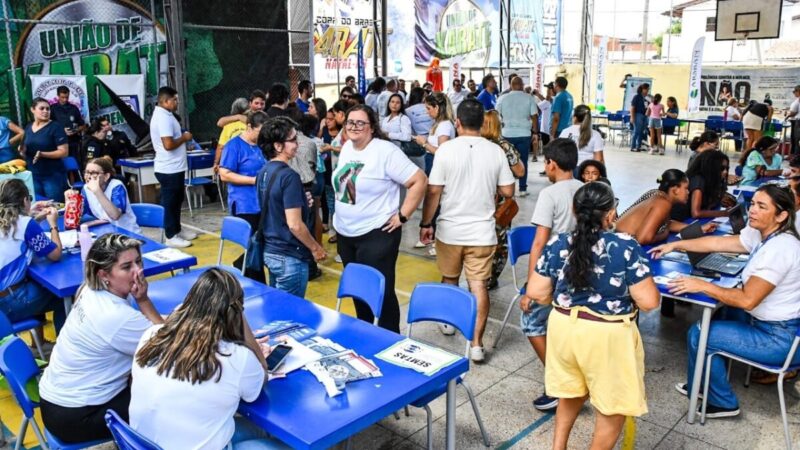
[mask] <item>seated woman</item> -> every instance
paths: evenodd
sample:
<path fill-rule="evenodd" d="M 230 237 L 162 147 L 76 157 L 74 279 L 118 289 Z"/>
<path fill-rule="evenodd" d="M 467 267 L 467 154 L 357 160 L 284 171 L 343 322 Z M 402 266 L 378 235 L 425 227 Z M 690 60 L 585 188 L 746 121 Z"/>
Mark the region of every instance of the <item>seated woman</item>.
<path fill-rule="evenodd" d="M 547 394 L 559 398 L 553 448 L 566 448 L 571 429 L 586 400 L 590 398 L 596 414 L 592 448 L 613 448 L 619 436 L 626 416 L 640 416 L 648 412 L 644 384 L 644 357 L 643 346 L 635 318 L 637 308 L 646 311 L 658 306 L 660 294 L 652 278 L 647 256 L 636 241 L 626 234 L 612 233 L 610 229 L 616 217 L 614 193 L 605 183 L 593 182 L 580 187 L 573 198 L 573 210 L 577 218 L 576 231 L 555 236 L 549 242 L 529 279 L 528 292 L 540 304 L 554 303 L 549 318 L 545 371 L 545 387 Z"/>
<path fill-rule="evenodd" d="M 27 271 L 34 255 L 56 261 L 60 260 L 62 248 L 57 225 L 58 213 L 56 209 L 41 201 L 31 205 L 30 198 L 31 194 L 22 180 L 16 179 L 8 179 L 0 182 L 0 275 L 0 309 L 12 323 L 54 310 L 54 321 L 56 332 L 59 332 L 65 320 L 65 311 L 61 300 L 34 281 L 27 277 Z M 37 222 L 46 218 L 51 234 L 49 238 Z M 40 327 L 37 331 L 40 339 L 45 339 Z"/>
<path fill-rule="evenodd" d="M 84 172 L 84 178 L 85 184 L 81 191 L 88 209 L 85 213 L 90 214 L 96 218 L 136 233 L 141 231 L 137 224 L 124 183 L 118 179 L 114 178 L 115 172 L 111 161 L 103 156 L 89 161 Z"/>
<path fill-rule="evenodd" d="M 699 154 L 686 173 L 689 180 L 689 202 L 685 204 L 678 203 L 673 206 L 670 215 L 672 219 L 682 222 L 692 218 L 710 218 L 727 216 L 731 207 L 735 206 L 736 199 L 727 193 L 727 184 L 729 168 L 729 159 L 724 153 L 717 151 L 706 151 Z"/>
<path fill-rule="evenodd" d="M 591 159 L 582 162 L 578 167 L 576 171 L 579 180 L 585 183 L 596 181 L 600 181 L 610 185 L 610 182 L 607 177 L 607 171 L 605 166 L 602 162 Z"/>
<path fill-rule="evenodd" d="M 128 381 L 135 351 L 144 332 L 152 326 L 164 322 L 147 295 L 148 284 L 143 273 L 140 241 L 122 234 L 110 233 L 99 237 L 91 247 L 85 265 L 85 280 L 75 296 L 77 300 L 60 334 L 39 384 L 42 419 L 47 430 L 64 442 L 73 443 L 112 438 L 103 417 L 108 409 L 112 409 L 127 421 L 130 392 Z M 135 300 L 138 310 L 132 306 Z"/>
<path fill-rule="evenodd" d="M 749 260 L 742 273 L 743 287 L 724 288 L 697 278 L 684 277 L 670 283 L 669 289 L 672 294 L 702 293 L 717 300 L 725 305 L 721 315 L 711 322 L 706 352 L 729 351 L 760 363 L 780 366 L 784 363 L 800 323 L 800 298 L 796 295 L 800 287 L 800 243 L 795 227 L 795 201 L 789 190 L 775 185 L 764 185 L 755 192 L 749 212 L 749 225 L 737 236 L 710 236 L 697 239 L 675 241 L 654 248 L 649 252 L 656 258 L 675 250 L 706 252 L 727 252 L 749 254 Z M 714 358 L 711 368 L 707 412 L 707 418 L 733 417 L 740 412 L 737 398 L 727 378 L 726 361 L 722 358 Z M 685 395 L 690 392 L 701 327 L 693 326 L 688 331 L 688 383 L 677 384 L 678 391 Z M 792 364 L 800 363 L 799 351 Z"/>
<path fill-rule="evenodd" d="M 781 155 L 776 153 L 779 143 L 775 138 L 767 136 L 762 136 L 756 143 L 754 147 L 744 152 L 738 163 L 743 167 L 742 173 L 743 177 L 742 184 L 751 184 L 759 178 L 764 177 L 776 177 L 782 175 L 783 171 L 781 167 L 783 160 Z"/>
<path fill-rule="evenodd" d="M 670 233 L 680 232 L 688 224 L 670 219 L 670 211 L 675 204 L 687 204 L 689 197 L 689 181 L 685 173 L 677 169 L 669 169 L 658 179 L 659 187 L 645 193 L 621 214 L 616 224 L 616 231 L 631 235 L 642 245 L 647 245 L 666 240 Z M 712 232 L 717 226 L 713 223 L 708 223 L 702 226 L 705 233 Z"/>
<path fill-rule="evenodd" d="M 201 275 L 182 303 L 167 319 L 164 324 L 154 326 L 145 333 L 137 350 L 132 372 L 130 423 L 133 428 L 165 449 L 223 449 L 231 443 L 233 450 L 246 443 L 249 448 L 284 448 L 251 439 L 267 439 L 267 434 L 242 416 L 234 417 L 240 401 L 252 402 L 260 395 L 267 382 L 266 358 L 271 350 L 266 337 L 259 342 L 255 339 L 244 315 L 243 291 L 235 277 L 225 270 L 212 268 Z"/>

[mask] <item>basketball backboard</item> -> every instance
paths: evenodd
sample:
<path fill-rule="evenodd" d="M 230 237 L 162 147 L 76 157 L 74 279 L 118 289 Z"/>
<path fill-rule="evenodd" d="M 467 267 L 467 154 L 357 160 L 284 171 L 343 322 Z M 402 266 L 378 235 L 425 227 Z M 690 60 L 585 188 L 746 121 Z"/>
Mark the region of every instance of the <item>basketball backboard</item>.
<path fill-rule="evenodd" d="M 782 0 L 717 0 L 715 41 L 730 40 L 763 39 L 770 39 L 779 38 L 781 20 Z"/>

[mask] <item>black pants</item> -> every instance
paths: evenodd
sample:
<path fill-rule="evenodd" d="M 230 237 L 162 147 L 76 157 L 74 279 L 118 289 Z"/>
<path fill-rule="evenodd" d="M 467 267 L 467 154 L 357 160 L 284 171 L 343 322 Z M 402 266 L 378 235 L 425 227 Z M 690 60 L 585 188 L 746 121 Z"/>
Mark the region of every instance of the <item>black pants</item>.
<path fill-rule="evenodd" d="M 131 396 L 130 386 L 128 386 L 113 398 L 104 404 L 73 408 L 63 407 L 41 399 L 40 407 L 44 425 L 50 433 L 66 443 L 78 443 L 96 440 L 113 438 L 105 422 L 104 417 L 108 409 L 114 410 L 124 421 L 129 422 L 129 407 Z"/>
<path fill-rule="evenodd" d="M 160 203 L 165 210 L 164 222 L 165 234 L 168 239 L 178 234 L 181 230 L 181 210 L 185 195 L 184 177 L 184 172 L 169 174 L 160 173 L 156 172 L 155 175 L 161 186 Z"/>
<path fill-rule="evenodd" d="M 251 236 L 257 232 L 259 227 L 258 222 L 260 218 L 260 213 L 238 214 L 235 211 L 235 205 L 234 203 L 231 213 L 236 217 L 246 220 L 251 225 Z M 264 269 L 259 270 L 245 269 L 245 275 L 246 277 L 264 284 L 267 284 Z M 242 254 L 233 262 L 233 266 L 240 269 L 244 263 L 244 254 Z"/>
<path fill-rule="evenodd" d="M 800 153 L 800 117 L 795 117 L 795 119 L 790 122 L 791 129 L 790 130 L 791 150 L 791 154 L 794 155 Z"/>
<path fill-rule="evenodd" d="M 377 269 L 385 278 L 385 290 L 381 316 L 378 323 L 380 327 L 399 333 L 400 313 L 399 305 L 395 290 L 395 276 L 396 264 L 403 231 L 399 228 L 390 233 L 385 232 L 380 229 L 376 229 L 364 235 L 356 237 L 348 237 L 338 234 L 337 245 L 338 252 L 345 266 L 351 262 L 363 264 Z M 369 306 L 360 302 L 356 301 L 355 306 L 357 317 L 362 320 L 372 323 L 374 318 Z"/>

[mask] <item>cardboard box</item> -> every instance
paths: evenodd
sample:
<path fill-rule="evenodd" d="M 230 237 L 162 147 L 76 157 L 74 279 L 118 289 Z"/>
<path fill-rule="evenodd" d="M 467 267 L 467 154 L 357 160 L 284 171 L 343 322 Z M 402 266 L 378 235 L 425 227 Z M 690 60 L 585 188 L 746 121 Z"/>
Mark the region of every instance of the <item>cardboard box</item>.
<path fill-rule="evenodd" d="M 132 177 L 127 184 L 128 195 L 131 203 L 144 203 L 159 204 L 160 198 L 160 185 L 146 185 L 142 187 L 142 195 L 143 199 L 139 199 L 138 183 L 135 177 Z"/>

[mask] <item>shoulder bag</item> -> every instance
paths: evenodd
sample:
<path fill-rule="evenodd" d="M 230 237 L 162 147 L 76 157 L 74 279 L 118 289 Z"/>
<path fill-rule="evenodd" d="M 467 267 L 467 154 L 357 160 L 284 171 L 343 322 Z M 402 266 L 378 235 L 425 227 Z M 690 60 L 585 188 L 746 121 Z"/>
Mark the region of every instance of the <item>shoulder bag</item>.
<path fill-rule="evenodd" d="M 505 198 L 503 202 L 497 207 L 494 216 L 497 227 L 506 228 L 510 227 L 513 219 L 517 214 L 519 210 L 519 206 L 513 198 Z"/>
<path fill-rule="evenodd" d="M 268 201 L 270 192 L 278 173 L 285 168 L 280 166 L 271 176 L 261 203 L 261 210 L 258 229 L 250 238 L 246 259 L 244 263 L 246 269 L 256 271 L 260 270 L 263 271 L 264 265 L 264 249 L 265 243 L 263 235 L 263 230 L 265 217 L 268 210 Z M 256 187 L 259 183 L 257 178 Z"/>

